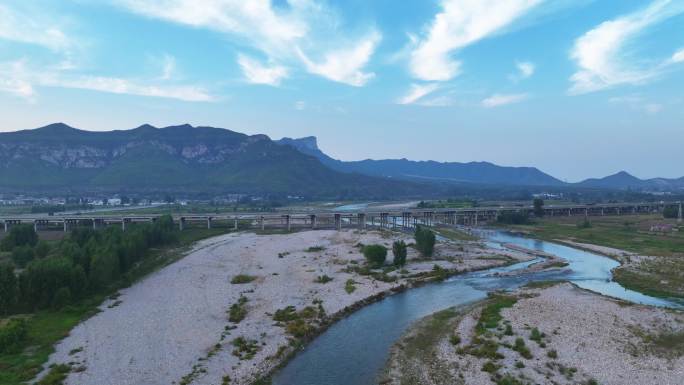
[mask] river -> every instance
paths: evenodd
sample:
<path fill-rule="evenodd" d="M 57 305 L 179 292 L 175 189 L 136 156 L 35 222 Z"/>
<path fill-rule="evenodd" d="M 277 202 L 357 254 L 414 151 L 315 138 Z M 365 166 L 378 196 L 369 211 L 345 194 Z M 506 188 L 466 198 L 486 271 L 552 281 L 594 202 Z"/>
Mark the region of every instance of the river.
<path fill-rule="evenodd" d="M 567 260 L 570 265 L 564 271 L 546 272 L 506 277 L 496 276 L 495 273 L 525 268 L 538 260 L 519 263 L 509 266 L 455 276 L 443 282 L 430 284 L 397 294 L 365 307 L 336 323 L 314 340 L 280 371 L 274 375 L 273 385 L 365 385 L 376 384 L 378 376 L 385 364 L 391 347 L 414 321 L 448 307 L 463 305 L 486 298 L 487 292 L 500 289 L 512 290 L 530 281 L 557 279 L 569 280 L 580 287 L 613 297 L 636 303 L 677 308 L 684 308 L 684 303 L 652 297 L 626 289 L 612 281 L 611 270 L 619 265 L 616 261 L 601 255 L 549 242 L 537 240 L 499 231 L 487 231 L 482 234 L 490 245 L 501 248 L 506 243 L 554 254 Z"/>

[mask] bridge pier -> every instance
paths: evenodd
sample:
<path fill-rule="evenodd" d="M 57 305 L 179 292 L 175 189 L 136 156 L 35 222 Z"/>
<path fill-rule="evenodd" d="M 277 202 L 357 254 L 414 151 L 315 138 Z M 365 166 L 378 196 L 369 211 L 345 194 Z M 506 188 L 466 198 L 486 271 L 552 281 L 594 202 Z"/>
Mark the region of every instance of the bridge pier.
<path fill-rule="evenodd" d="M 121 222 L 122 230 L 123 231 L 125 232 L 126 230 L 126 225 L 128 221 L 126 218 L 122 218 Z"/>
<path fill-rule="evenodd" d="M 234 221 L 234 230 L 238 230 L 239 222 L 237 218 L 235 218 Z"/>
<path fill-rule="evenodd" d="M 207 229 L 211 229 L 212 227 L 212 217 L 207 217 L 206 221 L 207 223 Z"/>
<path fill-rule="evenodd" d="M 679 202 L 678 209 L 678 217 L 677 222 L 681 224 L 683 221 L 683 211 L 682 202 Z"/>
<path fill-rule="evenodd" d="M 286 230 L 289 232 L 291 231 L 291 226 L 290 215 L 284 215 L 283 217 L 285 221 Z"/>
<path fill-rule="evenodd" d="M 359 213 L 357 217 L 358 219 L 358 224 L 359 228 L 363 230 L 364 229 L 366 228 L 366 214 L 364 213 Z"/>
<path fill-rule="evenodd" d="M 260 226 L 262 231 L 265 230 L 265 225 L 264 216 L 260 216 L 259 219 Z"/>
<path fill-rule="evenodd" d="M 184 230 L 185 224 L 185 219 L 184 217 L 180 217 L 179 220 L 179 230 L 182 231 Z"/>
<path fill-rule="evenodd" d="M 315 214 L 311 214 L 313 215 L 310 215 L 311 227 L 311 229 L 316 229 L 317 223 L 317 216 Z"/>
<path fill-rule="evenodd" d="M 337 231 L 341 230 L 342 226 L 341 214 L 334 214 L 335 227 Z"/>

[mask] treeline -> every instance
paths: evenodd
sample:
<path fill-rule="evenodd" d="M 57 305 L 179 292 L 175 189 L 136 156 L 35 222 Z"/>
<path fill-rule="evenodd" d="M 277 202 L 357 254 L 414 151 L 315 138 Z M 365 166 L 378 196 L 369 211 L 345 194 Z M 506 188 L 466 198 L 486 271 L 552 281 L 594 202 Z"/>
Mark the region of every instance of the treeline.
<path fill-rule="evenodd" d="M 15 275 L 15 264 L 7 262 L 0 263 L 0 315 L 34 311 L 49 308 L 58 309 L 92 294 L 103 292 L 111 285 L 126 275 L 136 263 L 143 258 L 150 248 L 174 242 L 177 238 L 177 231 L 170 216 L 165 216 L 150 224 L 138 224 L 131 226 L 124 232 L 118 227 L 111 227 L 96 231 L 90 228 L 75 228 L 68 237 L 53 245 L 38 240 L 32 226 L 28 225 L 18 225 L 13 227 L 0 246 L 4 250 L 11 250 L 11 255 L 16 266 L 25 268 Z"/>

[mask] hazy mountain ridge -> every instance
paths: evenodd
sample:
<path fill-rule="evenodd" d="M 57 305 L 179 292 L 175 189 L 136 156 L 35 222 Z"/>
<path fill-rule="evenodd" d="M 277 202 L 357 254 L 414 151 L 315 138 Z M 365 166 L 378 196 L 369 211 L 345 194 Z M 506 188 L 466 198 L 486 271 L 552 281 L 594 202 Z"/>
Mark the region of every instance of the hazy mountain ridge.
<path fill-rule="evenodd" d="M 576 183 L 566 183 L 533 167 L 513 167 L 501 166 L 486 162 L 470 162 L 466 163 L 426 161 L 414 161 L 403 159 L 344 161 L 333 159 L 319 149 L 315 137 L 311 136 L 299 139 L 284 138 L 276 142 L 297 148 L 302 153 L 316 157 L 324 164 L 339 171 L 348 172 L 355 172 L 368 175 L 410 179 L 438 180 L 488 184 L 524 185 L 529 186 L 569 186 L 589 188 L 614 189 L 684 189 L 684 177 L 676 179 L 656 178 L 642 180 L 624 171 L 602 178 L 592 178 Z"/>

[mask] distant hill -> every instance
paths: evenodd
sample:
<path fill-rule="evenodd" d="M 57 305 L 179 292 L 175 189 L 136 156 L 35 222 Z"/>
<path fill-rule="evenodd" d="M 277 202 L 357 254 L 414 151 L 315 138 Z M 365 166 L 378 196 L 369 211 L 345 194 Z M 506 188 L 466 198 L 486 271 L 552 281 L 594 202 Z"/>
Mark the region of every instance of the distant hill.
<path fill-rule="evenodd" d="M 525 186 L 562 186 L 563 182 L 533 167 L 505 167 L 486 162 L 471 162 L 467 163 L 424 161 L 413 161 L 405 159 L 346 161 L 335 160 L 324 153 L 317 147 L 317 141 L 315 137 L 307 137 L 299 139 L 283 138 L 278 143 L 291 146 L 308 155 L 316 157 L 324 164 L 336 170 L 349 173 L 354 172 L 367 175 L 416 180 L 429 180 L 486 184 L 499 184 Z"/>
<path fill-rule="evenodd" d="M 184 125 L 159 128 L 144 124 L 136 129 L 101 132 L 79 130 L 62 123 L 56 123 L 37 129 L 0 133 L 0 189 L 51 190 L 59 189 L 73 191 L 95 190 L 162 191 L 255 193 L 274 193 L 313 196 L 348 197 L 382 197 L 418 194 L 423 187 L 416 183 L 403 183 L 361 175 L 343 173 L 329 169 L 314 157 L 303 154 L 290 147 L 278 145 L 264 135 L 247 135 L 220 128 Z"/>
<path fill-rule="evenodd" d="M 659 178 L 645 179 L 640 179 L 632 175 L 625 171 L 620 171 L 618 173 L 601 178 L 590 178 L 576 184 L 577 186 L 584 187 L 598 188 L 621 189 L 646 190 L 676 190 L 684 188 L 684 177 L 676 179 Z"/>

